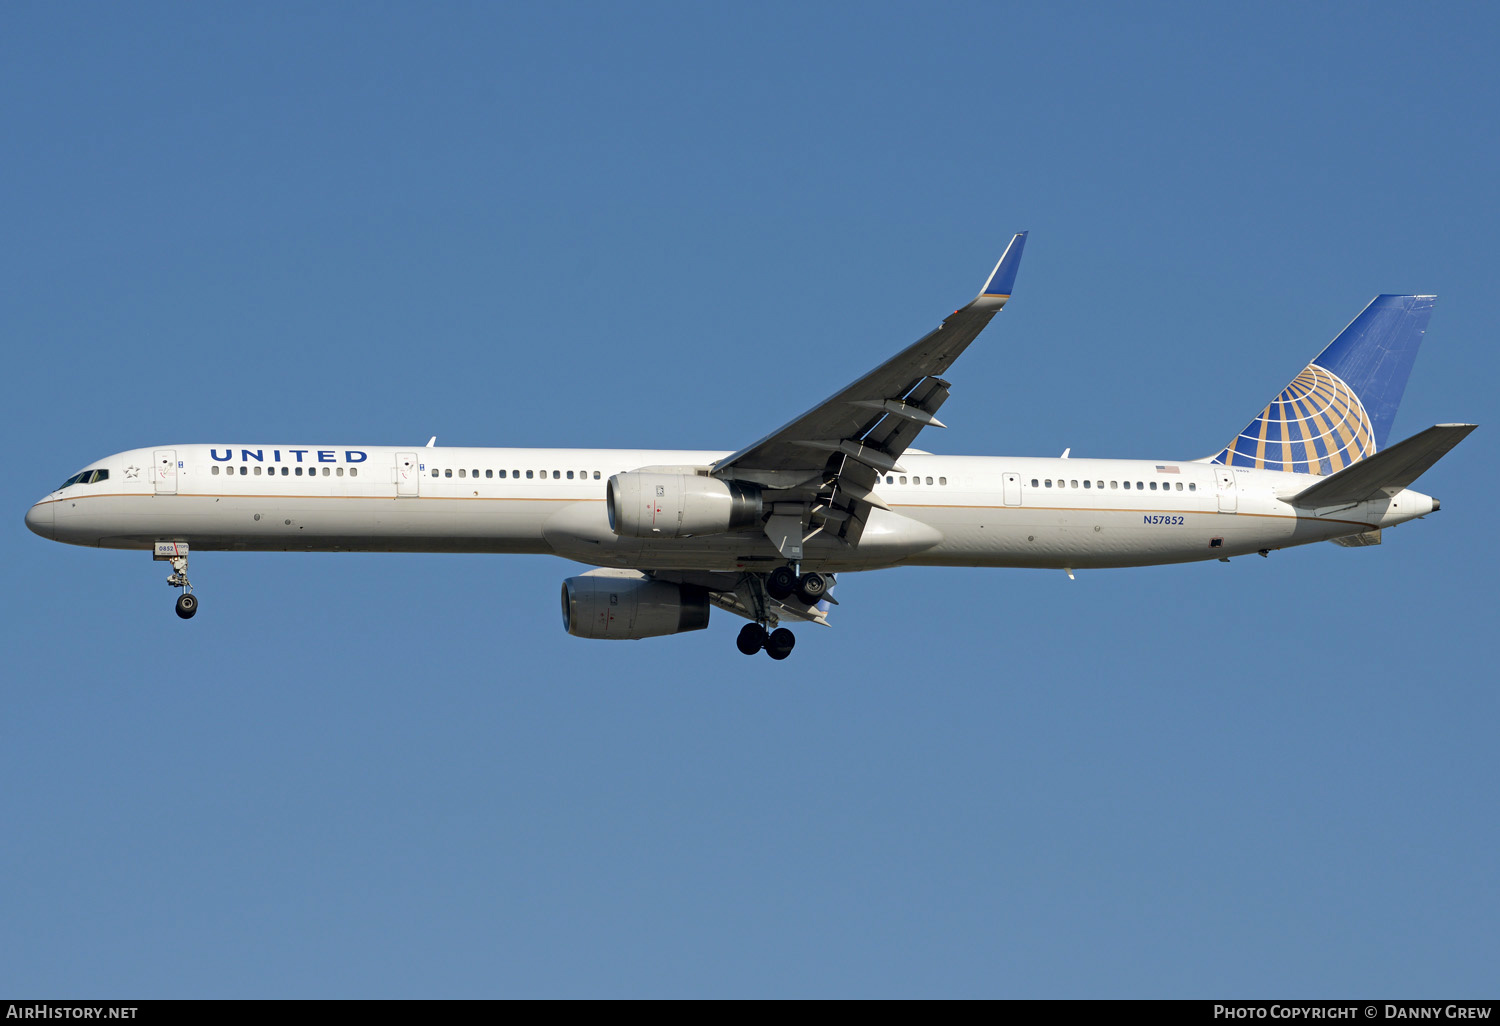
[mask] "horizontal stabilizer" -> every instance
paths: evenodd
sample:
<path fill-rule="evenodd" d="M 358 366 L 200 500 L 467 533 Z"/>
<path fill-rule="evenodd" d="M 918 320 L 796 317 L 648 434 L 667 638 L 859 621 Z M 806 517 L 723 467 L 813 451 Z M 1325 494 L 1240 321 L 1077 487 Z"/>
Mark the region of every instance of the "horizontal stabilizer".
<path fill-rule="evenodd" d="M 1327 477 L 1287 500 L 1296 505 L 1306 507 L 1324 507 L 1358 502 L 1408 487 L 1478 426 L 1471 424 L 1443 424 L 1434 426 Z"/>

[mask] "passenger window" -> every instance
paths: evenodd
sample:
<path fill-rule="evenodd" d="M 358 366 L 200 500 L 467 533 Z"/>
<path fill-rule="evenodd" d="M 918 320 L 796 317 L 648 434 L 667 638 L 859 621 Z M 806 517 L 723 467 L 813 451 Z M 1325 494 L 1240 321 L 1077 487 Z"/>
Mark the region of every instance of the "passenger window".
<path fill-rule="evenodd" d="M 322 476 L 329 477 L 331 472 L 330 468 L 326 466 L 322 468 Z"/>
<path fill-rule="evenodd" d="M 211 468 L 211 474 L 216 476 L 220 474 L 220 470 L 219 466 L 215 465 Z M 66 487 L 70 484 L 74 483 L 76 479 L 71 479 L 65 483 L 63 487 Z"/>
<path fill-rule="evenodd" d="M 933 478 L 929 476 L 925 478 L 926 485 L 933 485 Z"/>
<path fill-rule="evenodd" d="M 474 478 L 479 478 L 479 469 L 473 469 L 470 475 Z"/>
<path fill-rule="evenodd" d="M 1097 482 L 1096 488 L 1100 490 L 1104 489 L 1105 485 L 1104 481 L 1101 480 Z"/>
<path fill-rule="evenodd" d="M 1131 484 L 1128 480 L 1122 483 L 1125 490 L 1130 490 Z"/>
<path fill-rule="evenodd" d="M 593 473 L 593 479 L 598 481 L 601 477 L 600 472 L 596 470 Z"/>
<path fill-rule="evenodd" d="M 1045 479 L 1045 488 L 1053 488 L 1053 483 L 1052 479 Z"/>
<path fill-rule="evenodd" d="M 561 472 L 557 470 L 552 471 L 552 476 L 555 481 L 561 479 Z"/>
<path fill-rule="evenodd" d="M 1084 488 L 1087 489 L 1091 487 L 1091 482 L 1088 480 L 1084 480 L 1083 485 Z"/>
<path fill-rule="evenodd" d="M 534 472 L 530 470 L 526 470 L 526 479 L 533 479 Z"/>
<path fill-rule="evenodd" d="M 946 486 L 947 482 L 946 477 L 939 477 L 938 482 L 940 486 Z"/>
<path fill-rule="evenodd" d="M 574 480 L 574 472 L 570 469 L 566 474 L 567 480 Z"/>
<path fill-rule="evenodd" d="M 439 477 L 439 469 L 434 467 L 431 472 L 431 477 L 435 478 Z"/>
<path fill-rule="evenodd" d="M 336 476 L 344 476 L 345 472 L 345 468 L 341 466 L 336 469 Z"/>
<path fill-rule="evenodd" d="M 1031 479 L 1031 487 L 1038 487 L 1040 483 L 1038 479 Z"/>
<path fill-rule="evenodd" d="M 1189 483 L 1188 490 L 1191 492 L 1196 490 L 1196 483 Z"/>
<path fill-rule="evenodd" d="M 507 471 L 504 469 L 500 469 L 498 473 L 499 478 L 503 479 L 507 479 Z"/>
<path fill-rule="evenodd" d="M 262 472 L 262 468 L 259 466 L 254 467 L 254 476 L 261 476 Z"/>
<path fill-rule="evenodd" d="M 1154 481 L 1150 483 L 1150 490 L 1157 490 L 1157 482 Z"/>
<path fill-rule="evenodd" d="M 486 479 L 492 479 L 494 473 L 492 469 L 485 469 L 485 475 Z"/>
<path fill-rule="evenodd" d="M 248 476 L 248 468 L 242 464 L 239 469 L 240 476 Z"/>
<path fill-rule="evenodd" d="M 900 484 L 904 485 L 908 482 L 906 476 L 901 476 L 899 480 Z"/>
<path fill-rule="evenodd" d="M 458 472 L 459 478 L 464 478 L 466 475 L 466 471 L 461 468 Z"/>
<path fill-rule="evenodd" d="M 1118 482 L 1112 480 L 1109 485 L 1112 490 L 1118 489 Z"/>
<path fill-rule="evenodd" d="M 295 472 L 296 476 L 302 476 L 303 472 L 303 467 L 299 466 L 295 468 Z"/>
<path fill-rule="evenodd" d="M 452 469 L 444 469 L 444 478 L 451 478 L 453 475 Z"/>
<path fill-rule="evenodd" d="M 1068 485 L 1072 488 L 1076 488 L 1079 486 L 1077 480 L 1071 480 Z"/>
<path fill-rule="evenodd" d="M 1145 484 L 1140 481 L 1136 481 L 1136 490 L 1144 490 Z"/>
<path fill-rule="evenodd" d="M 281 476 L 289 476 L 289 468 L 284 465 L 281 469 Z"/>
<path fill-rule="evenodd" d="M 350 477 L 356 477 L 358 473 L 358 468 L 350 468 L 349 473 Z"/>

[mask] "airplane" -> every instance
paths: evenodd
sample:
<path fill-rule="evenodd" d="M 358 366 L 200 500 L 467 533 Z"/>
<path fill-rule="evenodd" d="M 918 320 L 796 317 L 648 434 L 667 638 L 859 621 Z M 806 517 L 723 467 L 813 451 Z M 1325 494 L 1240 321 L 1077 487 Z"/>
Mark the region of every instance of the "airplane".
<path fill-rule="evenodd" d="M 906 565 L 1037 568 L 1066 571 L 1219 560 L 1323 541 L 1354 547 L 1378 545 L 1384 529 L 1435 512 L 1441 503 L 1409 486 L 1474 429 L 1474 424 L 1438 424 L 1387 448 L 1386 442 L 1433 306 L 1433 295 L 1378 295 L 1218 453 L 1194 460 L 937 456 L 912 446 L 922 429 L 946 427 L 936 416 L 952 385 L 943 375 L 1011 298 L 1028 233 L 1015 234 L 977 296 L 928 334 L 795 419 L 739 451 L 474 448 L 315 444 L 182 444 L 129 450 L 90 463 L 29 509 L 25 523 L 42 537 L 76 545 L 145 550 L 171 565 L 178 617 L 192 618 L 199 605 L 186 571 L 191 550 L 518 553 L 551 553 L 595 568 L 563 582 L 560 605 L 567 633 L 592 639 L 642 639 L 704 629 L 713 607 L 746 619 L 735 643 L 741 652 L 785 660 L 796 643 L 788 622 L 828 625 L 837 574 Z"/>

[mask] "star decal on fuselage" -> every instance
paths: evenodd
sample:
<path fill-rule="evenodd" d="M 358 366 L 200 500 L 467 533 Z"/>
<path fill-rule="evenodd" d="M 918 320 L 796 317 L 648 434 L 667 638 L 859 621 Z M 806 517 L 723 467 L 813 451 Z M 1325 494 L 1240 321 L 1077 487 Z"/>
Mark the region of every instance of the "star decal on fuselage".
<path fill-rule="evenodd" d="M 124 473 L 127 478 L 137 478 L 141 469 L 133 465 L 125 468 Z"/>

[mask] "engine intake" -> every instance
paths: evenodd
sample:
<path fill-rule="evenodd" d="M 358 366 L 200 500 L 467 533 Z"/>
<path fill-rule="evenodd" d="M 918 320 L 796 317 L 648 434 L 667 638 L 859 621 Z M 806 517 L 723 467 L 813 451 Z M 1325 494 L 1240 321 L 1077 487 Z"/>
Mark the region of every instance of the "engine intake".
<path fill-rule="evenodd" d="M 607 504 L 610 528 L 621 537 L 670 538 L 717 534 L 757 524 L 763 513 L 761 490 L 756 485 L 706 476 L 636 471 L 613 475 L 607 483 Z"/>
<path fill-rule="evenodd" d="M 680 633 L 707 628 L 711 606 L 704 588 L 652 580 L 634 572 L 596 571 L 590 574 L 564 580 L 561 596 L 563 621 L 568 633 L 574 636 L 596 639 L 632 640 Z"/>

